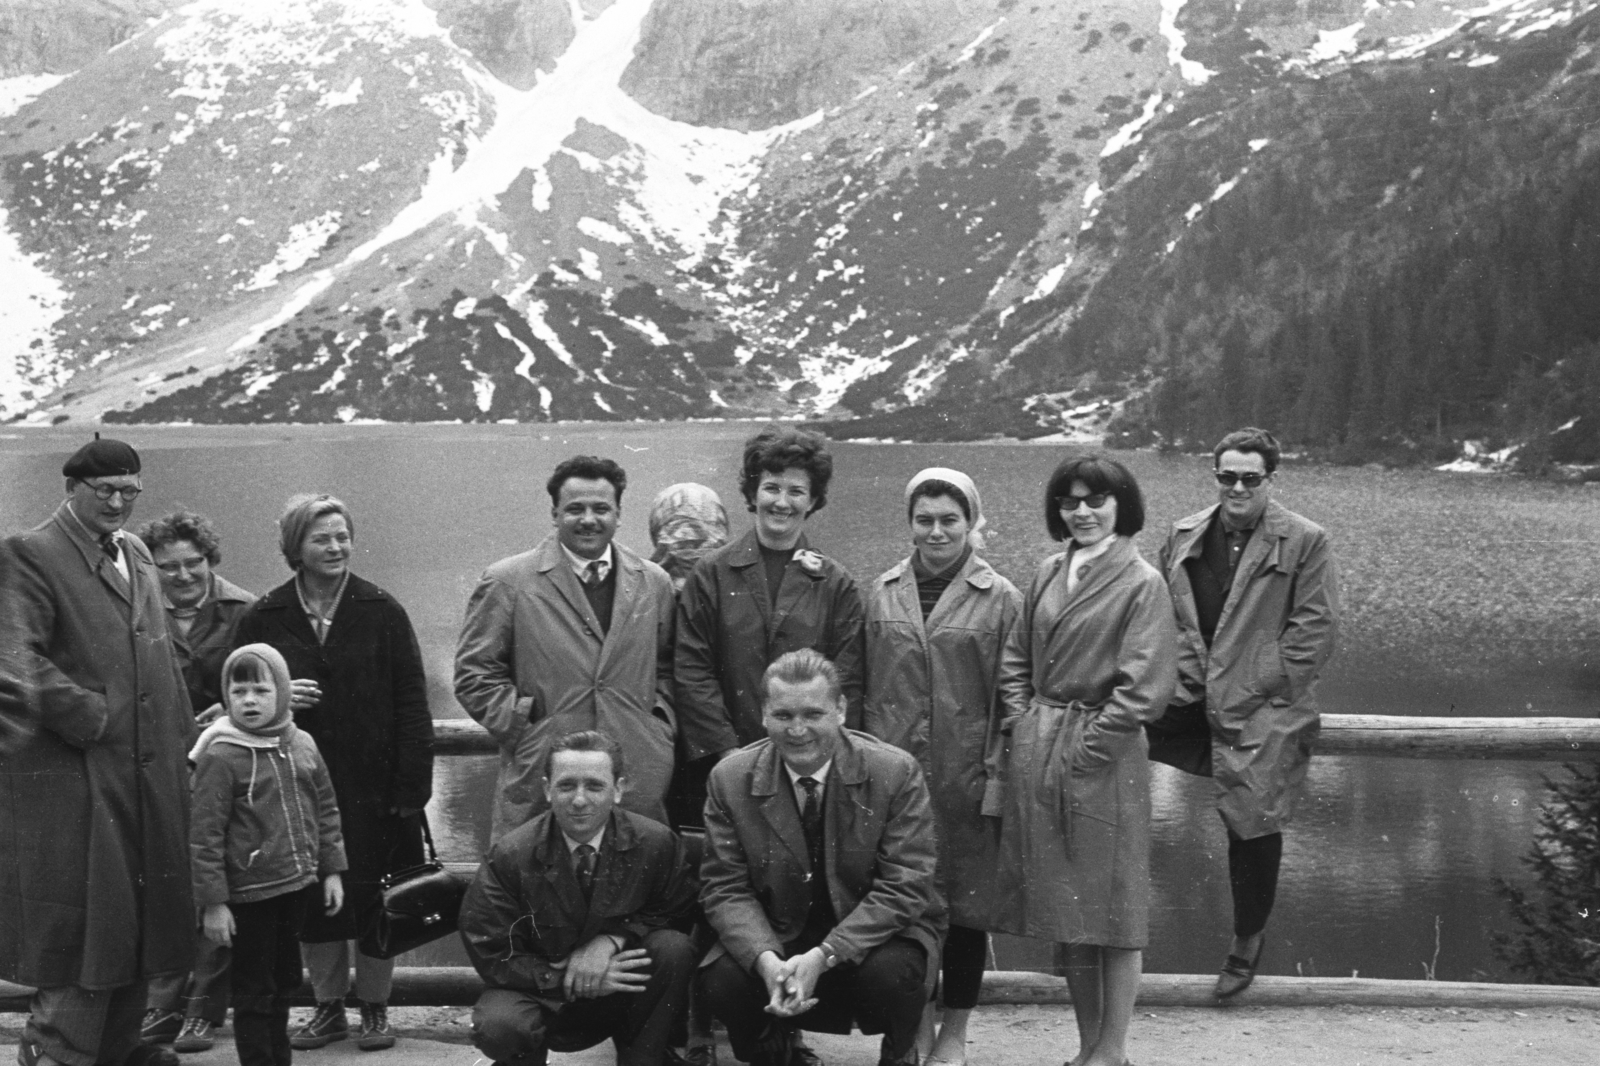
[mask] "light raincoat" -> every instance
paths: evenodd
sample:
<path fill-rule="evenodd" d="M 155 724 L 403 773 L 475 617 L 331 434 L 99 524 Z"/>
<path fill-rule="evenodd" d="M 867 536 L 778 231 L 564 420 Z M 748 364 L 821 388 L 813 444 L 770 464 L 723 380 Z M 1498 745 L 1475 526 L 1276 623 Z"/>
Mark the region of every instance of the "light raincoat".
<path fill-rule="evenodd" d="M 997 930 L 1057 942 L 1137 949 L 1148 942 L 1150 813 L 1149 774 L 1143 724 L 1161 715 L 1171 697 L 1176 671 L 1176 629 L 1165 584 L 1129 539 L 1120 538 L 1093 563 L 1073 593 L 1067 594 L 1067 553 L 1052 556 L 1040 566 L 1004 652 L 999 683 L 1007 712 L 1008 752 L 1002 798 L 1001 888 L 995 905 Z"/>
<path fill-rule="evenodd" d="M 530 551 L 497 562 L 484 572 L 469 601 L 455 663 L 455 693 L 460 703 L 499 743 L 501 761 L 491 827 L 494 841 L 549 808 L 543 789 L 546 754 L 555 740 L 576 730 L 601 730 L 622 745 L 628 786 L 621 806 L 658 821 L 666 821 L 663 799 L 673 767 L 672 648 L 675 604 L 670 580 L 662 569 L 613 541 L 616 586 L 611 625 L 604 633 L 558 539 L 553 533 Z"/>
<path fill-rule="evenodd" d="M 1339 611 L 1337 572 L 1325 530 L 1271 500 L 1241 557 L 1209 650 L 1201 636 L 1196 603 L 1183 560 L 1199 555 L 1215 506 L 1175 522 L 1159 561 L 1167 580 L 1180 632 L 1178 703 L 1205 701 L 1212 732 L 1212 771 L 1220 814 L 1231 831 L 1244 840 L 1278 832 L 1291 820 L 1321 723 L 1314 692 L 1318 673 L 1334 653 Z"/>
<path fill-rule="evenodd" d="M 982 816 L 986 790 L 996 801 L 999 795 L 1003 708 L 997 686 L 1002 647 L 1021 612 L 1022 597 L 1014 585 L 975 553 L 971 554 L 924 623 L 911 558 L 904 560 L 879 577 L 867 599 L 867 690 L 863 730 L 916 756 L 928 779 L 939 833 L 939 879 L 954 925 L 987 930 L 993 905 L 998 848 L 998 820 Z"/>

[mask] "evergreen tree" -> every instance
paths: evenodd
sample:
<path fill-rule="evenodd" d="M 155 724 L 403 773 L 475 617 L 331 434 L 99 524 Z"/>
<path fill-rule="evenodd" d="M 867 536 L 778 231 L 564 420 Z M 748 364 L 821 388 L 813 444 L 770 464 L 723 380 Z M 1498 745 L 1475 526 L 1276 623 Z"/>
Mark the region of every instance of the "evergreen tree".
<path fill-rule="evenodd" d="M 1551 795 L 1541 807 L 1533 846 L 1523 861 L 1535 879 L 1531 886 L 1519 886 L 1497 878 L 1497 887 L 1520 929 L 1493 937 L 1494 952 L 1514 970 L 1538 983 L 1600 985 L 1600 765 L 1568 766 L 1570 780 L 1546 780 Z"/>

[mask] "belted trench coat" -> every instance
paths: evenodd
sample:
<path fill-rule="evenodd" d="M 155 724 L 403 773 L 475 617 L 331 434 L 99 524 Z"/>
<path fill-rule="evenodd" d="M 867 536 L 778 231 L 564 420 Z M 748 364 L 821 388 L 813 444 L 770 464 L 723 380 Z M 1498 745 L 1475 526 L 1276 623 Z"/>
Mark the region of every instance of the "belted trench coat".
<path fill-rule="evenodd" d="M 1278 832 L 1290 821 L 1305 780 L 1321 721 L 1314 693 L 1318 674 L 1334 653 L 1340 609 L 1336 566 L 1327 534 L 1321 527 L 1270 500 L 1240 559 L 1209 649 L 1201 636 L 1195 598 L 1183 560 L 1200 555 L 1204 533 L 1216 510 L 1214 506 L 1175 522 L 1160 557 L 1180 631 L 1178 703 L 1204 702 L 1212 733 L 1212 770 L 1219 812 L 1228 828 L 1243 840 Z"/>
<path fill-rule="evenodd" d="M 770 597 L 756 533 L 752 530 L 702 559 L 693 569 L 680 594 L 676 652 L 676 679 L 679 717 L 689 760 L 698 759 L 765 738 L 759 695 L 760 679 L 770 663 L 789 651 L 812 647 L 832 661 L 839 671 L 847 704 L 846 722 L 852 729 L 860 725 L 863 686 L 864 616 L 860 593 L 852 576 L 832 559 L 819 555 L 820 563 L 810 569 L 798 558 L 791 560 L 784 571 L 775 606 Z M 796 552 L 808 550 L 808 542 L 802 533 Z"/>
<path fill-rule="evenodd" d="M 986 793 L 999 796 L 1003 706 L 997 690 L 1001 651 L 1021 612 L 1022 597 L 1014 585 L 974 552 L 947 587 L 925 623 L 922 615 L 915 573 L 909 557 L 879 577 L 867 599 L 867 686 L 863 730 L 916 756 L 929 783 L 939 836 L 939 881 L 954 925 L 987 930 L 993 908 L 998 858 L 999 822 L 982 815 Z"/>
<path fill-rule="evenodd" d="M 1051 556 L 1040 566 L 1003 653 L 999 683 L 1007 714 L 1008 747 L 1001 805 L 1000 889 L 994 906 L 997 930 L 1057 942 L 1137 949 L 1148 942 L 1150 814 L 1149 776 L 1143 723 L 1159 717 L 1171 695 L 1176 674 L 1176 632 L 1165 582 L 1124 537 L 1097 558 L 1071 595 L 1067 591 L 1067 553 Z"/>
<path fill-rule="evenodd" d="M 167 628 L 157 572 L 146 546 L 130 533 L 121 539 L 130 574 L 127 582 L 64 503 L 48 522 L 0 543 L 0 659 L 8 686 L 23 694 L 36 728 L 0 761 L 0 978 L 35 987 L 117 988 L 154 976 L 189 970 L 195 927 L 188 842 L 189 784 L 186 754 L 197 733 L 179 664 Z"/>
<path fill-rule="evenodd" d="M 935 880 L 936 854 L 935 831 L 927 785 L 918 764 L 904 752 L 862 733 L 845 730 L 824 786 L 824 884 L 838 922 L 823 940 L 843 962 L 859 963 L 870 950 L 899 935 L 915 940 L 927 951 L 930 989 L 948 916 Z M 783 955 L 785 944 L 800 936 L 810 909 L 813 872 L 790 777 L 773 742 L 763 739 L 718 762 L 709 779 L 700 901 L 719 942 L 701 963 L 704 968 L 728 953 L 748 971 L 767 949 Z"/>
<path fill-rule="evenodd" d="M 661 568 L 613 541 L 616 587 L 610 628 L 604 633 L 554 533 L 531 550 L 496 563 L 484 572 L 470 599 L 456 654 L 454 691 L 461 705 L 498 741 L 500 766 L 493 812 L 492 840 L 549 809 L 543 788 L 547 752 L 556 739 L 573 731 L 601 729 L 622 745 L 628 784 L 622 807 L 658 821 L 667 821 L 663 801 L 673 767 L 676 721 L 673 709 L 672 652 L 675 603 L 671 580 Z"/>

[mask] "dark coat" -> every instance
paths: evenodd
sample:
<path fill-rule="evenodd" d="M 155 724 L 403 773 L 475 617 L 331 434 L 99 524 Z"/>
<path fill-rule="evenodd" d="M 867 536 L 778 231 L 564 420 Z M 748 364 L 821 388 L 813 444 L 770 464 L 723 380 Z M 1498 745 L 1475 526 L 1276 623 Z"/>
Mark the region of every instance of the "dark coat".
<path fill-rule="evenodd" d="M 908 753 L 865 734 L 847 730 L 826 779 L 823 803 L 826 885 L 838 922 L 823 940 L 843 962 L 859 963 L 870 950 L 900 935 L 923 945 L 930 960 L 938 960 L 947 914 L 936 883 L 937 841 L 930 795 L 919 765 Z M 772 742 L 762 740 L 718 762 L 709 779 L 701 900 L 707 919 L 720 938 L 705 965 L 728 953 L 747 970 L 768 949 L 783 955 L 783 945 L 801 935 L 809 910 L 811 864 L 789 777 Z M 930 963 L 927 971 L 930 984 L 940 969 Z"/>
<path fill-rule="evenodd" d="M 1016 587 L 973 552 L 924 622 L 912 560 L 905 559 L 880 577 L 867 601 L 868 682 L 864 730 L 915 755 L 927 776 L 939 829 L 939 878 L 954 925 L 987 930 L 994 905 L 999 823 L 982 815 L 986 796 L 999 797 L 1003 707 L 996 687 L 1002 648 L 1020 613 L 1022 598 Z"/>
<path fill-rule="evenodd" d="M 179 636 L 176 626 L 172 626 L 172 636 L 189 694 L 192 709 L 197 716 L 221 701 L 220 672 L 234 645 L 234 632 L 239 620 L 256 600 L 256 596 L 213 573 L 211 591 L 193 619 L 186 636 Z"/>
<path fill-rule="evenodd" d="M 235 646 L 264 641 L 286 658 L 292 678 L 317 680 L 323 693 L 319 705 L 296 713 L 296 725 L 312 736 L 328 767 L 337 797 L 349 867 L 344 879 L 347 905 L 331 919 L 318 913 L 308 917 L 303 940 L 320 941 L 355 938 L 377 898 L 381 876 L 422 861 L 421 831 L 415 819 L 403 820 L 390 812 L 395 808 L 423 808 L 432 794 L 432 726 L 420 649 L 406 611 L 384 590 L 351 574 L 324 644 L 318 643 L 297 597 L 294 579 L 266 594 L 248 611 L 236 629 Z"/>
<path fill-rule="evenodd" d="M 663 801 L 673 768 L 672 647 L 675 603 L 670 579 L 658 566 L 613 543 L 615 594 L 610 627 L 602 635 L 598 621 L 557 537 L 552 534 L 530 551 L 499 561 L 485 571 L 471 595 L 457 649 L 454 692 L 465 710 L 495 737 L 500 750 L 491 839 L 496 839 L 549 808 L 543 789 L 547 753 L 556 739 L 578 730 L 602 730 L 622 745 L 628 786 L 622 802 L 628 810 L 665 821 Z"/>
<path fill-rule="evenodd" d="M 1184 560 L 1198 554 L 1216 506 L 1176 521 L 1160 556 L 1180 633 L 1177 702 L 1204 702 L 1212 733 L 1212 769 L 1219 812 L 1230 830 L 1245 840 L 1281 831 L 1289 822 L 1303 787 L 1321 720 L 1314 690 L 1320 671 L 1334 654 L 1340 613 L 1337 570 L 1328 536 L 1322 528 L 1271 500 L 1243 553 L 1209 648 L 1201 635 L 1197 607 Z"/>
<path fill-rule="evenodd" d="M 1067 592 L 1067 554 L 1053 555 L 1040 566 L 1003 653 L 999 684 L 1006 705 L 1008 744 L 1001 812 L 1000 890 L 995 907 L 996 930 L 1039 939 L 1124 948 L 1143 948 L 1148 941 L 1150 801 L 1145 723 L 1159 717 L 1171 697 L 1176 675 L 1176 630 L 1164 581 L 1128 538 L 1120 538 L 1096 560 L 1072 593 Z"/>
<path fill-rule="evenodd" d="M 189 782 L 185 756 L 197 730 L 168 631 L 157 573 L 147 548 L 132 534 L 123 539 L 131 580 L 127 583 L 64 504 L 47 523 L 0 542 L 0 668 L 8 685 L 25 692 L 38 728 L 0 759 L 0 977 L 31 986 L 121 987 L 151 976 L 186 971 L 192 962 L 194 918 L 188 849 Z"/>
<path fill-rule="evenodd" d="M 463 900 L 459 930 L 469 958 L 488 987 L 519 990 L 560 1001 L 564 970 L 554 968 L 584 944 L 601 934 L 622 937 L 625 949 L 638 948 L 648 933 L 684 922 L 693 909 L 696 887 L 679 839 L 665 825 L 616 808 L 597 856 L 592 898 L 586 902 L 573 870 L 567 846 L 548 811 L 508 833 L 492 846 Z"/>
<path fill-rule="evenodd" d="M 847 725 L 858 729 L 862 720 L 865 645 L 863 604 L 856 582 L 846 570 L 824 555 L 814 572 L 795 558 L 786 567 L 774 609 L 756 534 L 752 530 L 702 559 L 691 573 L 680 593 L 675 654 L 678 719 L 690 760 L 754 742 L 766 736 L 761 720 L 759 682 L 768 664 L 787 652 L 812 647 L 831 660 L 839 670 L 847 705 Z M 802 534 L 796 549 L 807 550 L 808 542 Z"/>

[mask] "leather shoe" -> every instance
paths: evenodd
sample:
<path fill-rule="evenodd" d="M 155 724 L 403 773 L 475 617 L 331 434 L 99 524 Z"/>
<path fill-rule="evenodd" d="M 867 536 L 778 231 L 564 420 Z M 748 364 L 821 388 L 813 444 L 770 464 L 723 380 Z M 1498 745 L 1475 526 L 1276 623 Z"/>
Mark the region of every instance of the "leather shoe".
<path fill-rule="evenodd" d="M 179 1066 L 179 1060 L 175 1051 L 169 1046 L 152 1044 L 139 1047 L 123 1060 L 123 1066 Z"/>
<path fill-rule="evenodd" d="M 1263 933 L 1254 959 L 1248 960 L 1232 954 L 1228 955 L 1220 971 L 1214 991 L 1216 998 L 1228 998 L 1245 990 L 1253 981 L 1265 947 L 1266 938 Z"/>

